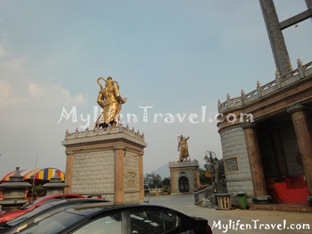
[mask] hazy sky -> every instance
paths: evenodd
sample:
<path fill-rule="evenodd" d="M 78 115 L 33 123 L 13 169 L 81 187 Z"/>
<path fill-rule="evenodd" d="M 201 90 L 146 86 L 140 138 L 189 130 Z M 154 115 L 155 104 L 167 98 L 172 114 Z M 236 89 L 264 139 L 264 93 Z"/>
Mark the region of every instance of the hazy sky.
<path fill-rule="evenodd" d="M 67 128 L 72 133 L 77 127 L 82 131 L 86 124 L 80 117 L 91 118 L 90 128 L 94 127 L 94 111 L 98 107 L 96 100 L 99 89 L 96 78 L 111 76 L 120 83 L 120 94 L 129 100 L 123 107 L 122 114 L 136 114 L 137 121 L 129 121 L 129 127 L 144 133 L 147 144 L 144 155 L 144 172 L 150 172 L 171 161 L 178 160 L 177 143 L 177 136 L 182 134 L 190 137 L 188 142 L 191 159 L 197 159 L 203 168 L 203 158 L 207 150 L 214 151 L 220 159 L 222 155 L 220 139 L 214 118 L 218 112 L 217 107 L 218 99 L 224 101 L 228 92 L 233 98 L 239 96 L 242 88 L 246 93 L 255 89 L 257 80 L 264 84 L 274 79 L 275 66 L 263 18 L 258 0 L 116 0 L 112 1 L 104 0 L 75 1 L 71 0 L 0 0 L 0 177 L 18 166 L 24 169 L 54 167 L 64 171 L 66 158 L 62 143 Z M 284 31 L 284 35 L 294 69 L 297 58 L 301 58 L 304 64 L 312 60 L 312 20 L 307 20 Z M 305 0 L 274 0 L 280 21 L 306 10 Z M 78 116 L 77 122 L 61 118 L 62 108 L 69 112 L 75 108 Z M 163 117 L 153 122 L 154 114 L 172 114 L 175 118 L 173 123 L 167 123 Z M 192 123 L 187 117 L 197 115 L 198 123 Z M 143 119 L 144 107 L 147 111 L 148 119 Z M 182 122 L 179 117 L 186 115 Z"/>

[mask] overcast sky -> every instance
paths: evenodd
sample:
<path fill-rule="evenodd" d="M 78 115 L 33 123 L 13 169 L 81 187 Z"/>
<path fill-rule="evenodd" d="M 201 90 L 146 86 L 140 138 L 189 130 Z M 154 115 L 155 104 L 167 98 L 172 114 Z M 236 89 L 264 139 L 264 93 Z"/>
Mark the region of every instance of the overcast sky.
<path fill-rule="evenodd" d="M 264 84 L 274 79 L 275 66 L 269 41 L 258 0 L 114 0 L 92 0 L 88 1 L 60 0 L 0 0 L 0 177 L 19 166 L 23 169 L 54 167 L 64 171 L 66 159 L 65 148 L 61 145 L 67 128 L 70 133 L 79 128 L 81 132 L 86 125 L 79 116 L 90 117 L 90 128 L 94 127 L 94 113 L 98 106 L 96 102 L 99 89 L 95 79 L 110 76 L 119 82 L 121 95 L 128 98 L 128 102 L 123 106 L 122 114 L 136 114 L 137 120 L 128 122 L 130 128 L 144 132 L 147 145 L 144 155 L 144 173 L 150 172 L 169 162 L 178 160 L 177 135 L 189 136 L 189 148 L 191 159 L 197 159 L 203 168 L 205 151 L 214 151 L 218 158 L 222 157 L 221 143 L 214 118 L 218 112 L 217 107 L 217 100 L 225 101 L 228 92 L 233 98 L 239 96 L 242 88 L 246 93 L 255 89 L 257 80 Z M 312 60 L 312 20 L 307 20 L 284 31 L 284 35 L 292 63 L 296 69 L 296 59 L 300 57 L 304 64 Z M 274 0 L 280 21 L 306 10 L 305 0 Z M 175 118 L 172 124 L 161 118 L 153 123 L 153 118 L 155 113 L 172 114 Z M 78 116 L 77 123 L 70 119 L 61 118 L 62 109 L 68 111 L 75 110 Z M 188 117 L 197 114 L 198 123 L 192 123 Z M 143 115 L 145 107 L 149 118 L 144 120 Z M 178 117 L 185 116 L 183 121 Z"/>

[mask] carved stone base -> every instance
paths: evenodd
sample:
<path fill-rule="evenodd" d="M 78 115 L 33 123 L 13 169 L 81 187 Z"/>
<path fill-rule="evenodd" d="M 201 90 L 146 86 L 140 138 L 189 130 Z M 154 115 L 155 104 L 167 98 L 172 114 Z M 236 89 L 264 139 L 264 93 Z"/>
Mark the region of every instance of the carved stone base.
<path fill-rule="evenodd" d="M 144 201 L 143 159 L 143 150 L 146 146 L 144 139 L 144 135 L 124 127 L 120 126 L 114 128 L 87 130 L 80 132 L 66 133 L 65 139 L 62 143 L 66 149 L 66 177 L 65 182 L 69 186 L 65 188 L 65 193 L 76 193 L 88 196 L 104 197 L 112 201 L 116 204 L 135 203 Z"/>

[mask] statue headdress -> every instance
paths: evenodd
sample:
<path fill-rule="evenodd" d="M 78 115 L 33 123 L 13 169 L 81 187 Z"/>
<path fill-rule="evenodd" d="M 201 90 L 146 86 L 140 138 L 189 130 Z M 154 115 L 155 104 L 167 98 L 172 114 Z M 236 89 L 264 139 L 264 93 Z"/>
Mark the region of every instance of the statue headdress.
<path fill-rule="evenodd" d="M 102 77 L 99 77 L 97 80 L 97 82 L 101 89 L 103 89 L 103 85 L 101 84 L 101 80 L 105 81 L 106 84 L 107 80 L 112 80 L 112 81 L 117 87 L 119 91 L 119 86 L 118 82 L 113 80 L 112 77 L 111 78 L 110 76 L 106 79 Z"/>

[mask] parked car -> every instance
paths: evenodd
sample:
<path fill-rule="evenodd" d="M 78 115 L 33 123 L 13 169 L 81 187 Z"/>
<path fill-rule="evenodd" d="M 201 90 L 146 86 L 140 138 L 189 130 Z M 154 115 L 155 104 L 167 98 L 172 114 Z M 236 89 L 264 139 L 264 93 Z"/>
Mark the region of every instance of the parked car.
<path fill-rule="evenodd" d="M 74 198 L 83 198 L 84 196 L 77 194 L 55 194 L 57 195 L 52 195 L 44 196 L 30 203 L 27 203 L 19 209 L 11 211 L 7 211 L 0 214 L 0 225 L 24 214 L 35 209 L 40 206 L 47 203 L 57 201 L 55 200 Z"/>
<path fill-rule="evenodd" d="M 211 228 L 208 224 L 208 220 L 197 217 L 192 217 L 167 207 L 142 203 L 143 204 L 122 205 L 100 204 L 88 204 L 70 208 L 51 215 L 27 227 L 19 232 L 23 234 L 67 234 L 71 233 L 78 234 L 95 234 L 99 233 L 104 234 L 141 234 L 145 233 L 150 234 L 159 234 L 166 233 L 170 234 L 177 233 L 202 234 L 212 234 Z"/>
<path fill-rule="evenodd" d="M 71 207 L 83 204 L 90 203 L 99 203 L 108 202 L 107 200 L 92 198 L 73 198 L 71 199 L 63 199 L 56 201 L 44 204 L 39 207 L 5 223 L 0 226 L 0 233 L 5 233 L 7 234 L 16 233 L 30 225 L 35 224 L 44 218 Z"/>

